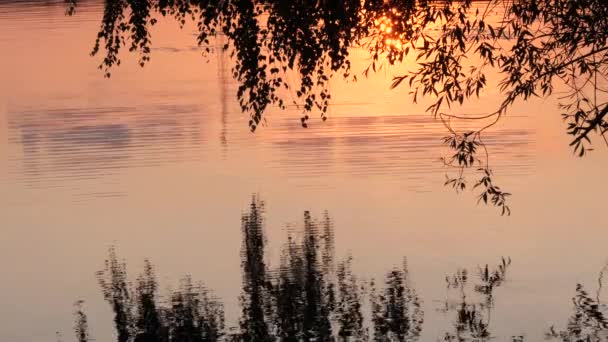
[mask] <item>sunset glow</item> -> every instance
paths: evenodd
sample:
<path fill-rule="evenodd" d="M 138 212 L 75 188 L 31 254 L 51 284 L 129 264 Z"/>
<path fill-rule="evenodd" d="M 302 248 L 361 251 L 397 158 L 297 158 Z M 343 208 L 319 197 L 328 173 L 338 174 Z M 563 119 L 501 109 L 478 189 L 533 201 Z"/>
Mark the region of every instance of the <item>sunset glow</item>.
<path fill-rule="evenodd" d="M 314 1 L 236 1 L 0 0 L 0 270 L 0 342 L 74 341 L 137 342 L 537 342 L 606 342 L 608 309 L 604 284 L 608 281 L 606 205 L 608 152 L 608 33 L 606 1 L 504 1 L 440 2 L 368 0 Z"/>

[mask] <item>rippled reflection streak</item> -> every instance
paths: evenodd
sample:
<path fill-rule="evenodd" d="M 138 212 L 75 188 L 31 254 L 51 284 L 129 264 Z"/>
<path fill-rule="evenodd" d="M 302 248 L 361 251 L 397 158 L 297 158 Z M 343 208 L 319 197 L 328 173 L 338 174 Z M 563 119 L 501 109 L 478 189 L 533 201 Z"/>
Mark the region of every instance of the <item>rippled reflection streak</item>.
<path fill-rule="evenodd" d="M 303 130 L 294 122 L 271 127 L 274 135 L 273 143 L 281 159 L 276 161 L 276 166 L 287 169 L 289 173 L 294 175 L 306 173 L 320 175 L 331 171 L 333 166 L 344 166 L 350 174 L 363 175 L 391 175 L 395 177 L 421 176 L 432 172 L 439 173 L 443 171 L 438 160 L 442 154 L 441 139 L 445 134 L 442 124 L 425 115 L 404 115 L 398 116 L 333 117 L 320 126 Z M 523 129 L 504 128 L 499 130 L 488 132 L 484 140 L 497 148 L 491 151 L 501 165 L 501 171 L 511 174 L 525 174 L 530 172 L 533 159 L 530 149 L 532 141 L 531 131 Z"/>
<path fill-rule="evenodd" d="M 72 182 L 84 179 L 93 179 L 113 174 L 121 169 L 151 166 L 191 159 L 196 155 L 184 153 L 199 148 L 201 143 L 199 114 L 197 106 L 152 105 L 142 108 L 76 108 L 18 111 L 9 113 L 10 143 L 22 145 L 22 155 L 15 157 L 21 160 L 23 169 L 12 170 L 14 177 L 31 185 L 45 186 L 47 182 L 61 181 Z"/>

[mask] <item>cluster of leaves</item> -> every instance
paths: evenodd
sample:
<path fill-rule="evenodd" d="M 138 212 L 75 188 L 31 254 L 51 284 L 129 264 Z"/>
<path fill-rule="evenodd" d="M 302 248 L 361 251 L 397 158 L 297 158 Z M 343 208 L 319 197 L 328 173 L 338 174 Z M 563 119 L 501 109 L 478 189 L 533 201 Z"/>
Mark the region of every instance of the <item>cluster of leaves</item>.
<path fill-rule="evenodd" d="M 432 25 L 421 25 L 419 32 L 410 38 L 411 46 L 403 52 L 416 51 L 417 70 L 394 78 L 393 88 L 407 79 L 415 102 L 419 95 L 431 95 L 436 99 L 426 110 L 440 117 L 452 134 L 452 140 L 467 140 L 466 134 L 455 132 L 449 125 L 450 119 L 462 120 L 491 119 L 490 124 L 468 134 L 474 138 L 467 143 L 482 146 L 481 133 L 498 121 L 515 101 L 551 95 L 557 85 L 564 89 L 560 96 L 560 108 L 564 111 L 563 118 L 568 122 L 567 131 L 572 137 L 571 145 L 580 157 L 588 151 L 592 133 L 599 134 L 608 145 L 605 135 L 608 130 L 608 105 L 605 86 L 608 74 L 608 26 L 604 19 L 608 13 L 608 4 L 602 0 L 573 1 L 569 0 L 548 0 L 528 1 L 490 0 L 481 5 L 462 0 L 455 8 L 446 2 L 436 17 L 430 17 Z M 498 74 L 501 79 L 498 84 L 502 99 L 498 108 L 493 112 L 479 116 L 459 116 L 441 111 L 478 95 L 487 85 L 487 73 Z M 503 214 L 511 212 L 504 203 L 506 194 L 491 184 L 491 171 L 485 161 L 479 169 L 484 174 L 480 185 L 487 187 L 479 199 L 501 207 Z M 456 152 L 458 167 L 472 163 L 475 148 L 448 141 Z M 446 183 L 460 190 L 465 188 L 461 171 L 459 177 Z M 393 61 L 390 50 L 387 55 L 389 63 Z M 401 26 L 406 25 L 407 17 Z"/>
<path fill-rule="evenodd" d="M 493 183 L 492 171 L 489 167 L 489 158 L 487 150 L 481 139 L 481 132 L 467 132 L 459 134 L 450 129 L 454 134 L 444 138 L 444 144 L 455 152 L 450 159 L 442 158 L 444 165 L 448 167 L 457 169 L 459 174 L 455 177 L 446 176 L 445 186 L 450 186 L 458 192 L 465 190 L 468 186 L 464 175 L 465 170 L 476 166 L 478 172 L 481 176 L 479 180 L 474 184 L 473 189 L 481 187 L 482 191 L 478 195 L 478 203 L 482 202 L 486 204 L 490 203 L 495 206 L 501 208 L 501 215 L 510 215 L 511 211 L 507 203 L 507 199 L 510 193 L 504 191 L 498 186 Z M 484 150 L 485 159 L 483 160 L 477 157 L 478 150 Z"/>
<path fill-rule="evenodd" d="M 211 51 L 211 39 L 219 34 L 228 37 L 224 49 L 230 51 L 234 60 L 233 75 L 239 84 L 237 96 L 242 110 L 251 116 L 249 127 L 254 131 L 263 121 L 265 112 L 271 104 L 285 109 L 285 93 L 290 93 L 303 112 L 301 122 L 304 127 L 308 126 L 309 112 L 318 109 L 324 121 L 330 103 L 329 80 L 335 74 L 351 79 L 349 48 L 362 47 L 370 52 L 371 62 L 367 71 L 403 62 L 411 55 L 416 58 L 411 72 L 394 77 L 392 88 L 407 80 L 415 103 L 421 97 L 434 98 L 427 111 L 441 118 L 456 140 L 465 135 L 449 127 L 450 120 L 492 119 L 491 123 L 475 131 L 472 137 L 482 147 L 481 133 L 499 121 L 516 100 L 551 95 L 558 84 L 564 88 L 561 105 L 575 152 L 582 156 L 588 151 L 592 133 L 599 134 L 606 142 L 608 104 L 604 85 L 608 80 L 608 25 L 604 19 L 608 14 L 608 4 L 603 0 L 540 0 L 532 1 L 490 0 L 482 3 L 465 0 L 430 1 L 426 0 L 324 0 L 302 1 L 250 0 L 106 0 L 102 24 L 92 53 L 106 52 L 100 67 L 109 78 L 111 67 L 120 64 L 119 54 L 123 46 L 139 53 L 142 66 L 150 59 L 150 29 L 158 15 L 175 17 L 183 26 L 188 19 L 194 21 L 198 29 L 198 42 L 206 52 Z M 479 95 L 488 85 L 488 73 L 499 75 L 500 105 L 496 110 L 484 115 L 454 115 L 451 108 Z M 509 212 L 502 191 L 488 185 L 480 199 L 501 206 L 503 214 Z M 449 183 L 460 191 L 465 184 L 458 176 L 458 181 Z M 492 173 L 485 160 L 480 168 L 487 176 Z M 70 15 L 75 10 L 76 0 L 67 0 Z M 296 82 L 286 82 L 290 71 L 298 75 Z"/>
<path fill-rule="evenodd" d="M 197 42 L 207 53 L 212 50 L 212 38 L 220 34 L 227 38 L 227 42 L 222 48 L 230 52 L 234 60 L 233 76 L 239 83 L 237 95 L 242 111 L 250 114 L 249 126 L 253 132 L 262 121 L 264 113 L 270 104 L 285 108 L 285 99 L 280 95 L 283 88 L 298 96 L 294 102 L 303 109 L 302 124 L 307 125 L 308 113 L 315 109 L 320 111 L 321 117 L 325 121 L 330 98 L 328 82 L 332 74 L 338 73 L 347 78 L 350 74 L 349 48 L 356 40 L 361 5 L 360 1 L 291 1 L 249 0 L 227 1 L 201 0 L 106 0 L 101 27 L 92 54 L 96 55 L 103 49 L 106 55 L 99 66 L 108 78 L 112 67 L 120 65 L 120 51 L 123 46 L 128 46 L 130 51 L 139 52 L 142 67 L 150 58 L 150 26 L 156 23 L 156 16 L 171 16 L 184 26 L 189 19 L 196 23 L 198 30 Z M 286 78 L 287 72 L 296 71 L 299 78 L 297 84 L 289 84 Z M 74 13 L 76 0 L 70 0 L 68 13 Z"/>
<path fill-rule="evenodd" d="M 444 28 L 456 25 L 470 6 L 470 1 L 444 1 L 440 3 L 415 0 L 386 0 L 310 1 L 235 0 L 218 1 L 204 0 L 106 0 L 101 27 L 92 54 L 97 55 L 103 48 L 105 55 L 99 67 L 109 78 L 111 68 L 120 64 L 120 50 L 127 45 L 130 51 L 139 53 L 142 67 L 150 58 L 151 37 L 149 28 L 156 23 L 156 15 L 173 16 L 182 26 L 190 19 L 196 23 L 198 30 L 197 40 L 207 53 L 211 51 L 211 39 L 219 34 L 227 36 L 227 43 L 222 47 L 234 57 L 233 77 L 240 83 L 236 94 L 242 110 L 251 114 L 250 127 L 253 131 L 263 121 L 263 113 L 273 104 L 285 109 L 285 102 L 280 89 L 292 89 L 303 110 L 302 123 L 306 127 L 309 112 L 315 109 L 320 111 L 321 117 L 325 121 L 331 95 L 328 88 L 329 79 L 336 74 L 347 78 L 351 78 L 349 52 L 351 47 L 366 47 L 370 52 L 374 71 L 376 63 L 385 58 L 391 64 L 401 62 L 410 52 L 417 51 L 428 58 L 433 54 L 433 38 L 428 31 L 444 21 Z M 451 67 L 457 67 L 457 60 L 446 68 L 437 61 L 424 64 L 428 68 L 438 67 L 434 77 L 422 80 L 429 88 L 424 90 L 424 94 L 439 94 L 433 87 L 450 77 Z M 286 72 L 295 71 L 298 76 L 297 85 L 286 82 Z M 457 26 L 449 35 L 459 39 L 459 48 L 463 45 L 463 34 Z M 74 13 L 78 0 L 67 0 L 69 15 Z M 451 60 L 456 44 L 446 51 L 441 59 Z M 459 90 L 457 95 L 450 93 L 449 99 L 464 100 Z M 457 85 L 458 80 L 447 81 L 447 88 Z M 399 83 L 402 78 L 396 78 L 395 86 Z"/>

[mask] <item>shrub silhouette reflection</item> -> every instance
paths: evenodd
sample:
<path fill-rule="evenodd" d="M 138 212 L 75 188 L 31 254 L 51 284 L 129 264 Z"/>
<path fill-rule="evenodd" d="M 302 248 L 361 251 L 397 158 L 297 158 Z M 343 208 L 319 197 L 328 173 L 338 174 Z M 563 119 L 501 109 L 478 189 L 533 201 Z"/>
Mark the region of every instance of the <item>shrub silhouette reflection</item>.
<path fill-rule="evenodd" d="M 565 329 L 561 330 L 551 327 L 547 333 L 547 339 L 556 341 L 573 342 L 599 342 L 608 340 L 608 305 L 602 303 L 601 298 L 604 274 L 608 269 L 607 263 L 600 272 L 598 278 L 598 288 L 594 296 L 585 290 L 583 284 L 577 284 L 576 287 L 575 295 L 572 299 L 573 305 L 573 311 L 567 322 Z"/>
<path fill-rule="evenodd" d="M 334 226 L 329 214 L 325 213 L 319 221 L 305 210 L 301 229 L 290 228 L 282 248 L 278 267 L 272 268 L 266 262 L 266 240 L 263 202 L 254 196 L 248 211 L 241 216 L 241 261 L 242 285 L 239 300 L 241 311 L 238 326 L 226 327 L 223 303 L 208 288 L 185 275 L 177 288 L 163 302 L 158 295 L 158 284 L 153 264 L 146 259 L 143 271 L 134 283 L 129 282 L 126 264 L 119 259 L 115 248 L 110 248 L 103 269 L 96 274 L 104 298 L 112 309 L 116 342 L 268 341 L 416 341 L 420 339 L 424 317 L 420 299 L 412 284 L 406 259 L 401 266 L 388 270 L 382 280 L 364 281 L 353 272 L 351 255 L 337 262 L 334 253 Z M 439 310 L 453 319 L 453 325 L 440 336 L 445 342 L 486 341 L 496 338 L 491 331 L 491 320 L 496 292 L 506 281 L 511 258 L 504 258 L 495 266 L 484 265 L 473 275 L 466 269 L 460 269 L 445 279 L 448 295 Z M 608 269 L 607 264 L 598 276 L 598 290 L 593 294 L 577 283 L 572 312 L 564 329 L 550 327 L 545 336 L 548 340 L 600 342 L 608 339 L 608 306 L 601 301 L 604 274 Z M 75 306 L 75 333 L 77 342 L 92 341 L 83 301 L 76 301 Z M 524 336 L 511 336 L 513 342 L 524 342 Z"/>
<path fill-rule="evenodd" d="M 223 303 L 201 283 L 195 283 L 188 275 L 182 279 L 178 288 L 170 294 L 168 303 L 159 300 L 158 285 L 153 264 L 146 260 L 143 272 L 133 285 L 129 282 L 126 263 L 119 261 L 115 248 L 111 247 L 103 269 L 96 274 L 104 297 L 112 309 L 116 341 L 121 342 L 265 341 L 367 341 L 371 338 L 375 341 L 414 341 L 419 338 L 423 317 L 420 300 L 412 287 L 406 264 L 387 272 L 383 285 L 374 281 L 367 283 L 359 279 L 352 271 L 352 256 L 339 262 L 335 262 L 333 222 L 327 212 L 320 221 L 315 219 L 308 211 L 304 212 L 302 229 L 288 229 L 288 237 L 282 248 L 279 267 L 275 269 L 268 267 L 265 258 L 266 241 L 263 202 L 254 197 L 248 211 L 241 218 L 242 245 L 241 250 L 242 289 L 239 299 L 241 313 L 238 328 L 226 328 Z M 87 317 L 79 300 L 76 311 L 75 332 L 79 342 L 92 340 L 88 331 Z M 366 314 L 371 311 L 370 324 L 366 323 Z"/>

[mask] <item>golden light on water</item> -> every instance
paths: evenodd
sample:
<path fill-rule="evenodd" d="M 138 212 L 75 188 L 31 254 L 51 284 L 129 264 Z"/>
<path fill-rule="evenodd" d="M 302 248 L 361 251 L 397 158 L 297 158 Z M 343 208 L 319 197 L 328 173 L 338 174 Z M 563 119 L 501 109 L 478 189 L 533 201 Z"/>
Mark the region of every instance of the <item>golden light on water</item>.
<path fill-rule="evenodd" d="M 400 50 L 403 48 L 404 42 L 402 38 L 399 34 L 397 29 L 395 29 L 395 24 L 392 18 L 390 17 L 399 16 L 399 12 L 393 9 L 387 15 L 383 15 L 374 20 L 374 24 L 380 37 L 381 37 L 380 41 L 383 43 L 385 48 L 392 50 Z"/>
<path fill-rule="evenodd" d="M 300 109 L 272 110 L 267 125 L 252 135 L 235 96 L 239 84 L 231 78 L 232 61 L 228 54 L 204 59 L 190 33 L 197 29 L 188 22 L 184 29 L 168 18 L 155 26 L 152 62 L 142 69 L 137 63 L 138 55 L 125 53 L 122 64 L 108 81 L 95 69 L 100 60 L 88 55 L 103 14 L 100 8 L 81 6 L 76 17 L 65 18 L 63 8 L 30 1 L 0 3 L 0 156 L 0 215 L 2 219 L 0 265 L 6 275 L 0 286 L 0 341 L 23 342 L 55 338 L 54 331 L 71 334 L 70 304 L 80 296 L 100 291 L 94 273 L 102 265 L 108 245 L 117 244 L 127 260 L 137 262 L 149 256 L 171 283 L 190 271 L 225 299 L 240 296 L 241 215 L 254 192 L 268 203 L 269 264 L 280 262 L 285 222 L 296 222 L 304 209 L 320 215 L 326 209 L 336 221 L 337 256 L 354 255 L 357 269 L 370 279 L 406 256 L 415 285 L 422 290 L 425 320 L 434 324 L 423 329 L 420 341 L 441 340 L 453 321 L 438 310 L 436 300 L 446 295 L 444 277 L 458 267 L 481 265 L 503 255 L 513 257 L 514 286 L 501 289 L 497 302 L 496 339 L 522 333 L 534 341 L 544 339 L 545 327 L 563 320 L 570 313 L 574 284 L 597 281 L 596 269 L 602 267 L 608 233 L 603 218 L 603 191 L 580 194 L 582 189 L 602 189 L 608 158 L 598 150 L 581 161 L 573 161 L 561 116 L 548 114 L 557 107 L 556 97 L 516 104 L 506 119 L 486 136 L 497 178 L 514 195 L 514 215 L 498 219 L 493 211 L 474 206 L 470 194 L 456 195 L 443 189 L 444 171 L 440 163 L 445 126 L 424 112 L 428 102 L 412 103 L 406 83 L 389 91 L 391 79 L 416 65 L 414 52 L 395 65 L 352 83 L 335 76 L 331 84 L 332 103 L 329 121 L 312 120 L 309 129 L 300 127 Z M 410 47 L 410 30 L 416 30 L 416 23 L 402 12 L 387 10 L 366 22 L 374 36 L 371 44 L 396 54 Z M 95 340 L 114 340 L 109 307 L 101 295 L 86 296 Z M 467 107 L 453 107 L 454 114 L 485 113 L 500 105 L 499 89 L 490 88 Z M 357 75 L 370 64 L 368 49 L 353 49 L 349 56 Z M 226 302 L 227 325 L 238 324 L 242 312 L 237 299 Z M 453 122 L 455 130 L 476 130 L 479 123 Z"/>

